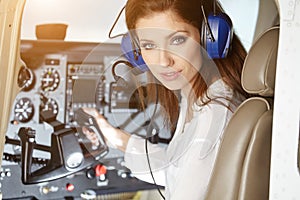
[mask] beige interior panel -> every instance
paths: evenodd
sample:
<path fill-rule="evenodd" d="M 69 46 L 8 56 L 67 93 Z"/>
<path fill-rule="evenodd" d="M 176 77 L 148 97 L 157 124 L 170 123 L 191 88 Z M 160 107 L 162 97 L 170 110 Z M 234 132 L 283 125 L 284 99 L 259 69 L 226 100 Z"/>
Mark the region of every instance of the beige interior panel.
<path fill-rule="evenodd" d="M 0 131 L 0 160 L 2 160 L 3 151 L 7 126 L 9 122 L 9 116 L 11 109 L 12 104 L 16 95 L 19 91 L 17 83 L 17 78 L 20 67 L 24 64 L 20 57 L 20 30 L 22 18 L 22 15 L 25 3 L 25 0 L 0 0 L 0 66 L 0 96 L 1 94 L 0 103 L 0 124 L 1 122 Z"/>

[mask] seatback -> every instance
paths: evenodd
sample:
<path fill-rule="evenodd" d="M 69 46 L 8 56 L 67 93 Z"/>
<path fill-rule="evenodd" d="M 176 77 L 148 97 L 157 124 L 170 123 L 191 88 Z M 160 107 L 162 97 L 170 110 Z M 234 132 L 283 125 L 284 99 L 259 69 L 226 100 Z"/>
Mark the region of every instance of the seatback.
<path fill-rule="evenodd" d="M 249 93 L 255 96 L 246 100 L 237 108 L 225 130 L 224 134 L 208 188 L 206 200 L 260 200 L 268 199 L 269 195 L 270 162 L 271 152 L 272 120 L 273 111 L 272 108 L 275 78 L 279 31 L 279 27 L 273 27 L 265 32 L 258 38 L 249 51 L 244 64 L 242 74 L 242 87 Z"/>

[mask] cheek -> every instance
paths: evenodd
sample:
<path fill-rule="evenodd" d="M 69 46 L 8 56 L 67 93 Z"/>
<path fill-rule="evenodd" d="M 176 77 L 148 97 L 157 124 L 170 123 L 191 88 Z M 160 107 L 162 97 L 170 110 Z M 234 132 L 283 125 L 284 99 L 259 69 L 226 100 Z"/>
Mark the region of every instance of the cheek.
<path fill-rule="evenodd" d="M 184 62 L 180 65 L 185 67 L 184 68 L 184 69 L 182 73 L 183 76 L 186 81 L 189 82 L 194 78 L 197 73 L 199 73 L 200 66 L 199 68 L 199 66 L 195 66 L 193 65 L 189 62 Z"/>
<path fill-rule="evenodd" d="M 155 64 L 155 56 L 156 58 L 154 51 L 151 51 L 141 50 L 142 57 L 145 62 L 148 66 Z"/>
<path fill-rule="evenodd" d="M 196 71 L 200 71 L 199 70 L 202 64 L 202 57 L 200 51 L 200 47 L 198 46 L 199 47 L 189 48 L 182 50 L 182 57 L 185 61 L 190 67 L 195 69 Z"/>

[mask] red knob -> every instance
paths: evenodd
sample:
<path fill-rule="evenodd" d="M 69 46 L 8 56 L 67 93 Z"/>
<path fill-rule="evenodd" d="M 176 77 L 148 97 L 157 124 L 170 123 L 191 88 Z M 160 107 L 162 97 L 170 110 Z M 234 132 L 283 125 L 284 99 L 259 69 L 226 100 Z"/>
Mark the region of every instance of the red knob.
<path fill-rule="evenodd" d="M 95 167 L 96 176 L 98 176 L 105 175 L 107 171 L 106 167 L 103 165 L 100 164 Z"/>
<path fill-rule="evenodd" d="M 75 186 L 73 184 L 69 183 L 67 183 L 66 186 L 66 190 L 70 192 L 74 190 L 75 188 Z"/>

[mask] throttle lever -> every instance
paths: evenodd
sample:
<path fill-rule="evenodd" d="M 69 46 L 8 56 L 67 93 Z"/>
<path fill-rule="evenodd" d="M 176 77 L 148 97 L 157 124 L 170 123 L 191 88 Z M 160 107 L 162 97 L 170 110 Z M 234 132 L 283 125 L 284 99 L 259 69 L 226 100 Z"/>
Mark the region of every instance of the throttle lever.
<path fill-rule="evenodd" d="M 21 158 L 22 172 L 22 180 L 26 180 L 28 176 L 32 175 L 31 174 L 32 158 L 34 147 L 36 143 L 35 138 L 35 130 L 32 129 L 28 127 L 26 128 L 24 128 L 24 127 L 20 129 L 18 134 L 21 140 L 22 154 Z"/>
<path fill-rule="evenodd" d="M 73 173 L 81 170 L 91 165 L 93 163 L 90 159 L 85 159 L 81 148 L 75 135 L 76 131 L 74 129 L 68 128 L 62 129 L 56 132 L 52 133 L 51 138 L 51 147 L 50 151 L 51 157 L 49 161 L 45 166 L 34 171 L 32 171 L 32 167 L 33 153 L 36 145 L 35 136 L 35 130 L 27 127 L 21 127 L 18 134 L 20 138 L 21 142 L 22 149 L 21 156 L 22 178 L 22 182 L 25 184 L 31 184 L 54 180 L 60 178 L 64 177 Z"/>

